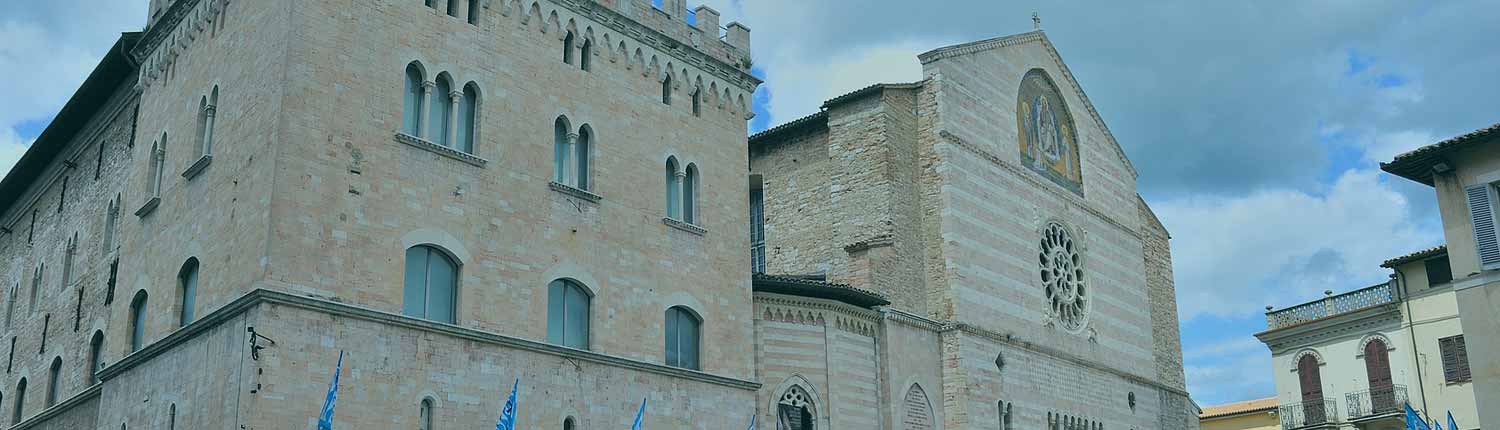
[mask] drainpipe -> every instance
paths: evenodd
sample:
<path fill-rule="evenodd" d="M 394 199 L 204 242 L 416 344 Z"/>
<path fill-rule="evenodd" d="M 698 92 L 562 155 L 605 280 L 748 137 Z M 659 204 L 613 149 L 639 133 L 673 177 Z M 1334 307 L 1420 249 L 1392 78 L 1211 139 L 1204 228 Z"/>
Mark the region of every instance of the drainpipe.
<path fill-rule="evenodd" d="M 1401 299 L 1406 308 L 1406 315 L 1408 319 L 1408 330 L 1411 341 L 1411 349 L 1413 357 L 1418 384 L 1419 393 L 1422 398 L 1422 409 L 1424 413 L 1431 413 L 1427 406 L 1427 398 L 1425 394 L 1425 385 L 1423 382 L 1422 364 L 1418 353 L 1417 342 L 1414 331 L 1415 323 L 1411 308 L 1409 294 L 1407 290 L 1406 276 L 1399 268 L 1393 267 L 1394 274 L 1390 275 L 1392 281 L 1398 285 L 1402 299 Z"/>

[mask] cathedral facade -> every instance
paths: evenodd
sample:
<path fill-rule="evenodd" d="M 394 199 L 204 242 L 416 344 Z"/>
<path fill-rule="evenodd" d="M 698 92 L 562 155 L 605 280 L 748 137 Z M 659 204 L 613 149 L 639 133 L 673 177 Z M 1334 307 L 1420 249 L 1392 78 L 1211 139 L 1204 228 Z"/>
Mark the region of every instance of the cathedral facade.
<path fill-rule="evenodd" d="M 916 84 L 879 86 L 832 102 L 822 114 L 746 139 L 751 95 L 761 82 L 750 74 L 749 28 L 733 22 L 722 28 L 715 10 L 669 0 L 659 9 L 644 0 L 374 0 L 357 3 L 278 0 L 152 0 L 146 30 L 124 34 L 0 186 L 0 280 L 4 280 L 6 369 L 0 377 L 0 419 L 17 429 L 313 429 L 342 356 L 333 428 L 483 429 L 494 424 L 511 387 L 518 387 L 518 428 L 628 428 L 640 410 L 647 429 L 798 428 L 1186 428 L 1189 404 L 1183 392 L 1165 232 L 1134 193 L 1133 171 L 1043 36 L 1034 33 L 924 54 L 930 78 Z M 796 180 L 799 150 L 827 176 Z"/>
<path fill-rule="evenodd" d="M 921 55 L 925 79 L 917 83 L 877 84 L 827 101 L 820 112 L 750 137 L 753 262 L 756 270 L 757 368 L 762 400 L 788 401 L 799 396 L 818 401 L 802 428 L 989 429 L 1196 429 L 1196 411 L 1185 390 L 1167 232 L 1135 190 L 1135 170 L 1049 41 L 1040 31 L 936 49 Z M 825 286 L 824 290 L 775 286 L 792 281 Z"/>

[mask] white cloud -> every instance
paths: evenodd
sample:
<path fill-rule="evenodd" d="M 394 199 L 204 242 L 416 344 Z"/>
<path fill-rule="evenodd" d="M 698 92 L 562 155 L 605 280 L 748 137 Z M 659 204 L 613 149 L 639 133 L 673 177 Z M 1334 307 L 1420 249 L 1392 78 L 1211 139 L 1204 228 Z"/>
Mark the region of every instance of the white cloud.
<path fill-rule="evenodd" d="M 1211 365 L 1187 364 L 1183 370 L 1188 381 L 1188 391 L 1194 395 L 1194 399 L 1205 404 L 1217 404 L 1249 399 L 1270 397 L 1275 395 L 1275 387 L 1270 375 L 1274 372 L 1270 353 L 1265 352 L 1227 356 Z"/>
<path fill-rule="evenodd" d="M 10 168 L 18 161 L 30 145 L 31 141 L 27 140 L 23 141 L 14 131 L 8 128 L 0 128 L 0 172 L 9 172 Z"/>
<path fill-rule="evenodd" d="M 1325 290 L 1344 290 L 1383 281 L 1387 273 L 1377 265 L 1383 260 L 1440 242 L 1440 232 L 1422 230 L 1408 218 L 1407 199 L 1382 179 L 1376 169 L 1363 169 L 1345 171 L 1323 195 L 1290 190 L 1263 190 L 1240 197 L 1208 197 L 1190 196 L 1151 203 L 1173 235 L 1173 254 L 1180 315 L 1185 322 L 1202 315 L 1245 318 L 1263 311 L 1263 305 L 1285 306 L 1318 296 Z"/>

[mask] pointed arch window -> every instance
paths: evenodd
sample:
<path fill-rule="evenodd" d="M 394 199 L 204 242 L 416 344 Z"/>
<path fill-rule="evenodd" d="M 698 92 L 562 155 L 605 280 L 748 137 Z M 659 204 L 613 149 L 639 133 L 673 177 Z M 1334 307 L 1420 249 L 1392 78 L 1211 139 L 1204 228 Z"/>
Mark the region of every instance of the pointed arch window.
<path fill-rule="evenodd" d="M 146 292 L 143 290 L 137 292 L 133 298 L 129 309 L 130 321 L 130 351 L 133 352 L 140 350 L 144 343 L 148 296 Z"/>
<path fill-rule="evenodd" d="M 189 324 L 194 320 L 194 311 L 196 300 L 196 292 L 199 280 L 199 261 L 195 258 L 190 258 L 184 264 L 179 272 L 178 278 L 180 298 L 180 316 L 179 327 L 184 327 Z"/>
<path fill-rule="evenodd" d="M 554 182 L 564 184 L 568 184 L 569 180 L 568 167 L 571 146 L 570 141 L 570 126 L 568 120 L 564 117 L 559 116 L 555 121 L 554 126 Z"/>
<path fill-rule="evenodd" d="M 103 254 L 107 255 L 115 251 L 115 235 L 117 227 L 120 210 L 120 200 L 118 196 L 109 202 L 106 213 L 106 217 L 102 236 Z"/>
<path fill-rule="evenodd" d="M 666 353 L 666 364 L 670 366 L 695 370 L 700 370 L 700 339 L 702 320 L 688 308 L 681 306 L 675 306 L 666 310 L 665 321 Z"/>
<path fill-rule="evenodd" d="M 35 269 L 30 293 L 28 310 L 29 314 L 34 315 L 39 307 L 39 296 L 44 274 L 44 265 L 39 264 L 37 268 Z"/>
<path fill-rule="evenodd" d="M 62 361 L 61 357 L 55 357 L 49 369 L 49 379 L 46 393 L 45 394 L 45 406 L 49 408 L 56 404 L 59 396 Z"/>
<path fill-rule="evenodd" d="M 406 260 L 403 314 L 410 316 L 450 324 L 455 323 L 458 264 L 445 252 L 429 245 L 420 245 L 409 248 L 406 252 Z"/>
<path fill-rule="evenodd" d="M 550 282 L 548 289 L 548 342 L 576 349 L 589 349 L 591 295 L 584 286 L 572 280 L 561 279 Z"/>
<path fill-rule="evenodd" d="M 62 287 L 65 288 L 71 286 L 73 279 L 73 274 L 74 256 L 76 253 L 78 234 L 75 232 L 68 242 L 64 250 L 62 274 Z"/>
<path fill-rule="evenodd" d="M 662 95 L 662 104 L 671 105 L 672 95 L 672 78 L 670 74 L 666 74 L 663 78 L 661 91 Z"/>
<path fill-rule="evenodd" d="M 150 182 L 151 197 L 159 197 L 162 191 L 165 168 L 166 147 L 168 135 L 164 132 L 160 140 L 153 145 L 151 153 L 151 173 Z"/>
<path fill-rule="evenodd" d="M 216 112 L 216 106 L 218 102 L 219 94 L 219 88 L 214 85 L 210 95 L 204 97 L 200 101 L 198 120 L 200 145 L 200 156 L 211 156 L 213 147 L 214 128 Z"/>
<path fill-rule="evenodd" d="M 576 164 L 575 171 L 575 187 L 582 190 L 591 190 L 590 163 L 591 161 L 590 156 L 594 139 L 594 135 L 590 125 L 584 124 L 580 129 L 578 135 L 573 156 Z"/>
<path fill-rule="evenodd" d="M 167 425 L 167 430 L 175 430 L 176 416 L 177 408 L 174 402 L 169 407 Z"/>
<path fill-rule="evenodd" d="M 12 327 L 15 310 L 18 299 L 19 281 L 9 290 L 5 318 L 5 326 L 7 330 Z"/>
<path fill-rule="evenodd" d="M 88 359 L 88 367 L 85 369 L 88 385 L 92 386 L 98 382 L 97 373 L 101 367 L 101 358 L 104 345 L 104 336 L 102 331 L 96 331 L 91 338 Z"/>
<path fill-rule="evenodd" d="M 434 143 L 442 146 L 453 147 L 450 138 L 450 133 L 453 129 L 451 122 L 453 118 L 452 112 L 454 103 L 451 83 L 447 75 L 439 75 L 432 91 L 428 131 L 430 135 L 425 137 Z"/>
<path fill-rule="evenodd" d="M 408 135 L 416 137 L 422 137 L 420 127 L 422 120 L 422 114 L 424 102 L 424 79 L 423 74 L 417 63 L 413 62 L 407 66 L 405 72 L 403 102 L 403 115 L 402 132 Z"/>
<path fill-rule="evenodd" d="M 592 40 L 586 37 L 583 40 L 581 45 L 579 62 L 581 70 L 586 71 L 591 71 L 591 61 L 593 49 Z"/>
<path fill-rule="evenodd" d="M 569 31 L 565 36 L 563 40 L 563 62 L 570 65 L 574 63 L 574 49 L 576 40 L 573 32 Z"/>
<path fill-rule="evenodd" d="M 695 117 L 701 116 L 701 112 L 702 94 L 701 88 L 694 90 L 692 97 L 692 112 Z"/>

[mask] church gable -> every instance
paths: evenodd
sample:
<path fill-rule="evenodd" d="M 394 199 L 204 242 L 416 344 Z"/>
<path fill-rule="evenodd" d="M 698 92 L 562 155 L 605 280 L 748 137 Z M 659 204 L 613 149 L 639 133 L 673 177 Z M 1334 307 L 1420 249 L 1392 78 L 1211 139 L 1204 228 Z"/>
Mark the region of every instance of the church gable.
<path fill-rule="evenodd" d="M 1000 62 L 1005 66 L 986 73 L 995 86 L 989 90 L 998 94 L 1013 95 L 1018 97 L 1014 113 L 1017 117 L 1018 133 L 996 137 L 1004 141 L 1021 138 L 1020 146 L 1033 135 L 1021 135 L 1019 131 L 1025 129 L 1024 114 L 1039 112 L 1034 109 L 1021 112 L 1023 96 L 1039 94 L 1031 89 L 1039 74 L 1047 81 L 1067 112 L 1069 125 L 1074 127 L 1072 137 L 1081 145 L 1088 145 L 1090 140 L 1082 138 L 1087 132 L 1081 129 L 1087 123 L 1097 130 L 1104 143 L 1100 149 L 1103 155 L 1113 156 L 1132 180 L 1137 174 L 1135 168 L 1055 48 L 1041 31 L 1031 32 L 940 48 L 921 54 L 919 59 L 926 69 L 925 75 L 952 72 L 937 64 L 955 61 L 964 64 L 982 64 L 988 61 Z M 1052 173 L 1039 172 L 1056 182 L 1061 178 L 1053 177 L 1054 172 L 1066 178 L 1066 169 L 1049 169 Z M 1010 110 L 1010 106 L 997 103 L 995 108 Z M 1080 189 L 1060 183 L 1065 188 L 1081 193 Z M 977 141 L 981 136 L 963 136 Z"/>

